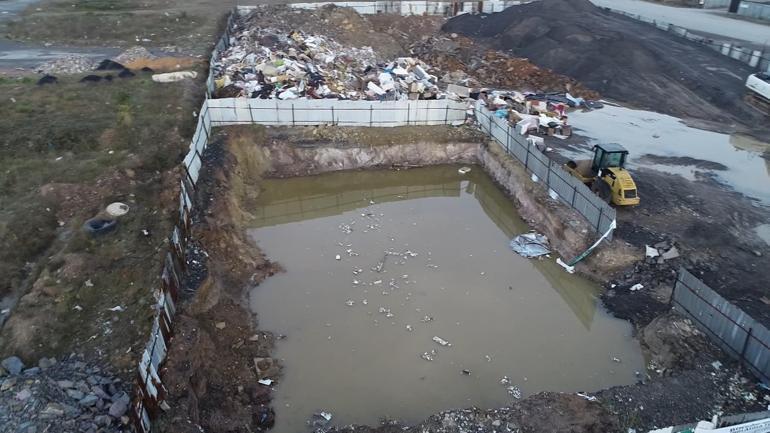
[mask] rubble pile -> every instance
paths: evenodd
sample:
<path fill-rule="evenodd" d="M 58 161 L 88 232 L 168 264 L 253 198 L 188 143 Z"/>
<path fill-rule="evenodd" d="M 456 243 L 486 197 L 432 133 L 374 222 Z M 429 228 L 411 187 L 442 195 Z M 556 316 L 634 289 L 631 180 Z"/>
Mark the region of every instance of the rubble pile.
<path fill-rule="evenodd" d="M 129 419 L 130 398 L 127 385 L 118 378 L 113 377 L 99 367 L 88 364 L 75 354 L 61 361 L 51 358 L 41 358 L 37 366 L 27 367 L 18 357 L 10 357 L 3 360 L 0 369 L 0 431 L 27 433 L 50 431 L 62 432 L 67 431 L 90 432 L 130 432 Z"/>
<path fill-rule="evenodd" d="M 247 28 L 239 30 L 231 40 L 231 47 L 222 52 L 213 66 L 216 88 L 215 97 L 244 97 L 285 100 L 302 98 L 313 99 L 329 98 L 333 99 L 370 100 L 435 99 L 440 96 L 436 76 L 430 74 L 431 67 L 414 58 L 403 57 L 388 63 L 378 64 L 374 50 L 370 47 L 359 48 L 344 46 L 331 38 L 319 35 L 309 35 L 297 30 L 286 34 L 275 28 Z"/>
<path fill-rule="evenodd" d="M 80 55 L 70 55 L 64 57 L 46 62 L 41 64 L 35 68 L 36 72 L 44 74 L 78 74 L 93 71 L 98 63 L 92 58 Z"/>
<path fill-rule="evenodd" d="M 423 59 L 442 71 L 450 71 L 441 78 L 443 82 L 463 85 L 473 87 L 481 85 L 500 88 L 511 88 L 541 92 L 564 92 L 565 90 L 588 99 L 597 99 L 599 94 L 583 86 L 575 80 L 534 64 L 529 59 L 513 57 L 499 51 L 491 50 L 464 36 L 453 33 L 448 33 L 424 38 L 410 45 L 409 50 L 412 55 Z"/>

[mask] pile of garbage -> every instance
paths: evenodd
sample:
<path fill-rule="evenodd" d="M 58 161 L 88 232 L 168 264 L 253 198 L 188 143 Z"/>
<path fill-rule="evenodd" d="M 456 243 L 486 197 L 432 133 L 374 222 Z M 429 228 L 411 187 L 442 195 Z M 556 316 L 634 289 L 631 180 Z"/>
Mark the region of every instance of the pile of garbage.
<path fill-rule="evenodd" d="M 562 138 L 570 137 L 573 131 L 568 123 L 567 111 L 571 108 L 596 109 L 603 106 L 599 101 L 589 101 L 579 97 L 575 97 L 568 93 L 536 93 L 512 91 L 496 91 L 480 92 L 478 97 L 489 111 L 493 112 L 495 117 L 508 120 L 510 124 L 515 126 L 516 131 L 522 135 L 533 134 L 540 134 Z"/>
<path fill-rule="evenodd" d="M 308 34 L 295 30 L 288 34 L 272 28 L 246 28 L 238 31 L 231 39 L 229 48 L 221 52 L 213 67 L 216 88 L 214 97 L 242 97 L 286 100 L 303 98 L 312 99 L 380 100 L 437 99 L 444 96 L 438 89 L 436 76 L 430 74 L 431 67 L 415 58 L 403 57 L 389 63 L 377 64 L 375 52 L 369 47 L 356 48 L 343 46 L 329 37 Z"/>

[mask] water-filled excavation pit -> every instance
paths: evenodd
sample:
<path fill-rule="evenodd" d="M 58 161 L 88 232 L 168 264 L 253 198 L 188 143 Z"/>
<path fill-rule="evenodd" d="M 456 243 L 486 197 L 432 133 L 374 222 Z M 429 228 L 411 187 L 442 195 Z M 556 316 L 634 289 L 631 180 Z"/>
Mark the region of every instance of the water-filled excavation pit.
<path fill-rule="evenodd" d="M 275 385 L 276 432 L 307 431 L 307 419 L 320 410 L 333 414 L 332 424 L 376 424 L 384 417 L 413 423 L 441 410 L 474 406 L 486 408 L 502 407 L 514 400 L 540 391 L 587 392 L 635 382 L 635 372 L 643 370 L 644 360 L 629 323 L 610 317 L 598 302 L 599 285 L 563 271 L 551 258 L 536 260 L 521 258 L 509 249 L 511 237 L 530 230 L 517 214 L 514 206 L 478 165 L 465 175 L 458 173 L 458 166 L 440 166 L 402 171 L 352 171 L 264 182 L 256 208 L 257 222 L 249 233 L 266 255 L 286 268 L 251 291 L 251 304 L 263 328 L 287 336 L 278 342 L 275 355 L 284 365 L 283 376 Z"/>

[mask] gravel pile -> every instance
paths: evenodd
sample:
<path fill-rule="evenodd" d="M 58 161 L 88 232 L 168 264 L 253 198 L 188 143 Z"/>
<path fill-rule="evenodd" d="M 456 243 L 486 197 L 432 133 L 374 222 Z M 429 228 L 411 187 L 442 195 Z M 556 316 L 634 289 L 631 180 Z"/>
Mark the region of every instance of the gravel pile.
<path fill-rule="evenodd" d="M 104 432 L 130 432 L 128 412 L 130 405 L 129 386 L 99 367 L 84 362 L 81 357 L 73 355 L 62 361 L 51 358 L 41 358 L 36 367 L 28 367 L 17 357 L 5 358 L 0 365 L 0 433 L 85 432 L 89 433 Z"/>
<path fill-rule="evenodd" d="M 79 74 L 91 71 L 95 69 L 97 62 L 90 57 L 79 55 L 71 55 L 46 62 L 40 65 L 35 69 L 38 73 L 49 74 Z"/>

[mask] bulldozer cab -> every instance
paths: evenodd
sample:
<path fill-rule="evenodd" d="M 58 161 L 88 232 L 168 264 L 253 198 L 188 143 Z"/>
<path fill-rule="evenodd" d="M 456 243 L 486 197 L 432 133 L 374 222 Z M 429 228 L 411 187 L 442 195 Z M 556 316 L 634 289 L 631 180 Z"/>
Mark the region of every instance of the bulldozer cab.
<path fill-rule="evenodd" d="M 623 168 L 625 164 L 627 156 L 629 152 L 625 148 L 618 144 L 613 143 L 611 144 L 602 144 L 594 146 L 594 157 L 592 163 L 592 169 L 596 174 L 607 168 Z"/>

